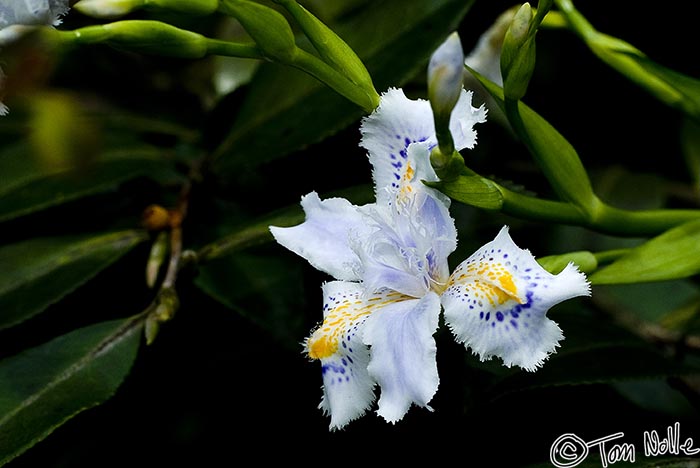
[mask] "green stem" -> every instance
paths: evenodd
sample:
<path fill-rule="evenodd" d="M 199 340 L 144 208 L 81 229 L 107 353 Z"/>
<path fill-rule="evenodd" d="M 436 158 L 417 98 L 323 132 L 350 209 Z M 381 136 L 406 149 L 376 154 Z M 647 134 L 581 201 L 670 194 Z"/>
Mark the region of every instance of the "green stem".
<path fill-rule="evenodd" d="M 499 185 L 496 185 L 503 198 L 502 211 L 509 215 L 519 218 L 531 220 L 583 226 L 587 224 L 586 217 L 577 207 L 570 203 L 542 199 L 521 194 L 509 190 Z"/>
<path fill-rule="evenodd" d="M 571 29 L 579 35 L 585 40 L 593 40 L 597 32 L 589 21 L 579 12 L 575 8 L 571 0 L 555 0 L 557 7 L 564 16 Z"/>
<path fill-rule="evenodd" d="M 633 211 L 625 210 L 613 207 L 600 202 L 594 211 L 589 215 L 571 203 L 540 199 L 514 192 L 494 183 L 503 198 L 502 212 L 511 216 L 523 219 L 580 226 L 604 233 L 625 236 L 651 236 L 660 234 L 674 227 L 687 222 L 700 219 L 700 210 L 683 209 L 685 210 L 668 209 Z"/>
<path fill-rule="evenodd" d="M 237 43 L 215 39 L 211 39 L 207 38 L 207 54 L 234 57 L 256 59 L 262 59 L 265 57 L 254 43 Z"/>
<path fill-rule="evenodd" d="M 542 142 L 536 143 L 533 139 L 533 135 L 523 119 L 521 112 L 522 105 L 520 101 L 505 98 L 504 103 L 504 110 L 513 129 L 535 160 L 556 193 L 562 199 L 575 204 L 581 212 L 589 215 L 597 210 L 601 202 L 594 193 L 586 171 L 578 156 L 572 147 L 565 156 L 556 157 L 552 152 L 543 150 Z M 572 174 L 578 175 L 574 179 L 572 184 Z M 562 142 L 570 146 L 562 137 Z M 534 127 L 534 131 L 539 129 Z"/>
<path fill-rule="evenodd" d="M 634 46 L 622 40 L 600 32 L 575 8 L 571 0 L 554 0 L 557 6 L 566 20 L 570 29 L 582 39 L 596 56 L 630 80 L 664 101 L 676 106 L 684 100 L 684 96 L 676 89 L 663 79 L 647 71 L 637 60 L 646 56 Z"/>
<path fill-rule="evenodd" d="M 590 226 L 600 231 L 619 235 L 634 236 L 657 235 L 681 224 L 700 219 L 700 210 L 684 209 L 668 209 L 633 211 L 625 210 L 602 204 L 595 218 L 590 222 Z"/>

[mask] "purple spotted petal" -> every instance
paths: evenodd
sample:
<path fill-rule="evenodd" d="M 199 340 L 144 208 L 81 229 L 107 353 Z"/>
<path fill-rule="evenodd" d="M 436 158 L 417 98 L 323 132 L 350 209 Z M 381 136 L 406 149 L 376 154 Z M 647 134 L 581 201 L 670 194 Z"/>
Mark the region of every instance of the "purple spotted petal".
<path fill-rule="evenodd" d="M 553 275 L 543 269 L 528 251 L 518 248 L 513 242 L 504 226 L 494 241 L 486 244 L 456 268 L 441 298 L 446 321 L 457 339 L 485 360 L 495 356 L 500 357 L 506 366 L 517 365 L 529 371 L 535 371 L 555 349 L 563 338 L 563 334 L 556 323 L 546 317 L 547 311 L 559 302 L 573 297 L 590 295 L 589 285 L 584 275 L 571 264 L 557 275 Z"/>

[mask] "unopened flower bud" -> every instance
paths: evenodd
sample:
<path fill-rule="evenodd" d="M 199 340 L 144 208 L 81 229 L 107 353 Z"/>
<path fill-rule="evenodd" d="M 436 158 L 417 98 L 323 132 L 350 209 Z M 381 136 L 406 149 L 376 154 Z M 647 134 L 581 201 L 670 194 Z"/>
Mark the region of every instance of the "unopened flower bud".
<path fill-rule="evenodd" d="M 428 68 L 428 91 L 431 105 L 433 112 L 447 115 L 447 120 L 458 100 L 463 87 L 464 61 L 464 56 L 458 32 L 453 32 L 435 51 L 431 57 Z"/>
<path fill-rule="evenodd" d="M 295 41 L 293 32 L 289 24 L 283 15 L 270 8 L 248 0 L 222 0 L 220 4 L 221 11 L 236 18 L 252 38 L 264 55 L 273 60 L 287 64 L 292 63 L 298 51 Z"/>
<path fill-rule="evenodd" d="M 111 19 L 123 16 L 143 6 L 145 0 L 81 0 L 74 5 L 74 9 L 87 16 L 103 19 Z"/>
<path fill-rule="evenodd" d="M 524 3 L 516 13 L 504 37 L 501 55 L 501 69 L 504 85 L 504 93 L 506 98 L 517 100 L 524 96 L 535 66 L 535 49 L 534 34 L 531 30 L 533 17 L 533 13 L 529 3 Z"/>
<path fill-rule="evenodd" d="M 133 11 L 143 7 L 166 10 L 193 15 L 204 15 L 214 13 L 218 8 L 218 0 L 81 0 L 73 8 L 88 16 L 105 19 L 109 19 L 123 16 Z"/>
<path fill-rule="evenodd" d="M 434 118 L 439 151 L 444 159 L 444 164 L 448 163 L 454 151 L 454 143 L 449 129 L 450 117 L 463 89 L 464 63 L 464 55 L 459 36 L 455 31 L 435 50 L 431 57 L 428 68 L 428 94 Z M 439 155 L 433 156 L 439 159 Z"/>
<path fill-rule="evenodd" d="M 375 106 L 379 103 L 379 97 L 373 84 L 371 76 L 363 63 L 352 48 L 331 29 L 302 6 L 295 0 L 274 0 L 279 4 L 283 6 L 294 18 L 325 62 L 337 70 L 350 81 L 361 88 L 376 101 Z"/>
<path fill-rule="evenodd" d="M 200 34 L 178 28 L 162 22 L 149 20 L 126 20 L 95 26 L 90 26 L 73 31 L 60 32 L 63 34 L 71 36 L 75 42 L 88 44 L 101 43 L 106 43 L 114 47 L 141 53 L 192 59 L 201 58 L 208 54 L 207 39 Z"/>

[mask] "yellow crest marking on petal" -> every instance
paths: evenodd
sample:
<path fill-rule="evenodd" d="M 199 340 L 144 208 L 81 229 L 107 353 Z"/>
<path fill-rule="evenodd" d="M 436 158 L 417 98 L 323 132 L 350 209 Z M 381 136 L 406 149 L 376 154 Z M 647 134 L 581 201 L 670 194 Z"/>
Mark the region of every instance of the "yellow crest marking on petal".
<path fill-rule="evenodd" d="M 503 289 L 508 295 L 522 303 L 519 299 L 517 295 L 517 288 L 514 283 L 512 275 L 506 272 L 497 277 L 500 284 L 501 289 Z"/>
<path fill-rule="evenodd" d="M 406 162 L 405 169 L 402 178 L 400 182 L 400 186 L 399 191 L 397 195 L 397 201 L 401 204 L 407 204 L 411 201 L 411 196 L 413 193 L 414 188 L 411 184 L 415 174 L 415 171 L 411 165 L 410 162 Z"/>
<path fill-rule="evenodd" d="M 333 355 L 337 351 L 338 345 L 337 338 L 331 341 L 328 336 L 322 335 L 315 339 L 316 332 L 309 340 L 308 347 L 308 354 L 311 359 L 321 359 Z"/>
<path fill-rule="evenodd" d="M 489 301 L 493 305 L 500 305 L 510 300 L 514 300 L 521 304 L 525 302 L 518 295 L 518 289 L 514 282 L 512 274 L 506 270 L 504 266 L 500 263 L 475 263 L 467 266 L 465 272 L 451 278 L 448 284 L 463 282 L 470 279 L 474 282 L 470 287 L 475 290 L 475 296 L 478 298 L 483 298 Z"/>
<path fill-rule="evenodd" d="M 313 359 L 323 359 L 331 356 L 338 352 L 339 347 L 343 339 L 352 328 L 359 323 L 367 316 L 379 309 L 389 304 L 412 298 L 394 292 L 372 296 L 364 301 L 345 299 L 329 311 L 320 327 L 315 330 L 306 342 L 307 355 Z"/>

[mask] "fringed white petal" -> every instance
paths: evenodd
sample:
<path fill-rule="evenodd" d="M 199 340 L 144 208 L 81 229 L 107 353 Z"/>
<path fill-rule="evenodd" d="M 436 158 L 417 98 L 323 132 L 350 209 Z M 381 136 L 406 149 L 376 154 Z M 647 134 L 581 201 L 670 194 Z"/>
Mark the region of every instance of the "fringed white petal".
<path fill-rule="evenodd" d="M 389 305 L 408 299 L 394 292 L 386 291 L 381 294 L 366 295 L 363 287 L 357 283 L 335 281 L 324 284 L 324 321 L 306 341 L 305 348 L 310 358 L 321 360 L 323 376 L 323 396 L 320 406 L 331 418 L 330 429 L 339 429 L 351 421 L 363 415 L 375 400 L 373 389 L 376 381 L 368 374 L 369 352 L 368 346 L 362 341 L 363 332 L 367 319 Z"/>
<path fill-rule="evenodd" d="M 421 99 L 415 100 L 408 99 L 401 89 L 391 88 L 381 96 L 380 105 L 371 115 L 363 119 L 361 130 L 363 137 L 360 145 L 368 150 L 370 161 L 373 167 L 373 173 L 378 205 L 391 205 L 398 195 L 411 190 L 406 187 L 423 190 L 424 186 L 421 181 L 436 181 L 437 177 L 429 162 L 429 152 L 437 143 L 432 112 L 429 102 Z M 450 128 L 454 138 L 455 146 L 458 150 L 473 147 L 476 141 L 476 132 L 472 127 L 477 123 L 485 121 L 486 112 L 483 107 L 476 109 L 471 106 L 471 93 L 463 90 L 451 117 Z M 440 198 L 436 191 L 428 189 L 436 196 Z"/>
<path fill-rule="evenodd" d="M 381 95 L 380 104 L 371 115 L 363 119 L 361 127 L 362 139 L 360 145 L 368 150 L 370 161 L 373 167 L 373 174 L 378 204 L 389 205 L 406 176 L 407 172 L 415 171 L 415 162 L 409 160 L 409 148 L 411 144 L 435 140 L 432 113 L 428 102 L 424 100 L 411 100 L 406 97 L 402 89 L 391 88 Z M 433 170 L 433 174 L 426 174 L 427 180 L 437 180 Z"/>
<path fill-rule="evenodd" d="M 16 0 L 9 2 L 3 2 L 0 6 L 0 29 L 8 26 L 17 25 L 51 25 L 58 26 L 61 22 L 61 16 L 65 15 L 70 9 L 68 0 Z"/>
<path fill-rule="evenodd" d="M 455 149 L 460 150 L 465 148 L 472 149 L 476 143 L 477 135 L 476 131 L 473 127 L 478 123 L 482 123 L 486 121 L 487 110 L 483 104 L 477 108 L 472 107 L 472 102 L 473 92 L 463 90 L 461 95 L 452 113 L 450 123 L 450 128 L 454 141 Z"/>
<path fill-rule="evenodd" d="M 433 335 L 437 328 L 440 309 L 440 302 L 437 294 L 430 292 L 421 299 L 406 300 L 388 305 L 368 318 L 364 330 L 364 342 L 370 346 L 371 358 L 368 368 L 370 376 L 379 384 L 381 391 L 378 413 L 388 421 L 393 423 L 401 420 L 412 404 L 430 409 L 428 404 L 437 390 L 439 382 L 436 360 L 436 347 Z"/>
<path fill-rule="evenodd" d="M 481 248 L 456 268 L 441 298 L 446 320 L 457 340 L 463 343 L 483 360 L 496 356 L 501 358 L 506 366 L 517 365 L 529 371 L 535 371 L 555 349 L 563 338 L 563 334 L 556 323 L 546 317 L 547 311 L 556 304 L 572 297 L 590 295 L 590 287 L 584 275 L 571 264 L 557 275 L 553 275 L 543 269 L 528 251 L 515 246 L 505 226 L 495 239 Z"/>
<path fill-rule="evenodd" d="M 312 192 L 302 198 L 301 203 L 307 217 L 303 223 L 293 227 L 284 228 L 271 226 L 270 229 L 277 242 L 306 259 L 314 267 L 331 275 L 336 279 L 350 281 L 359 280 L 358 272 L 360 268 L 358 258 L 350 245 L 353 237 L 365 238 L 373 228 L 358 208 L 343 198 L 333 198 L 321 201 L 316 193 Z"/>

